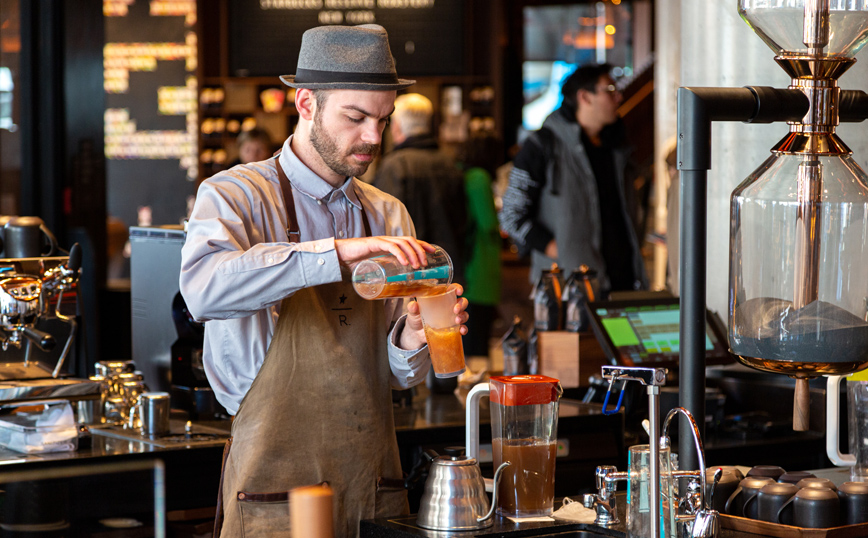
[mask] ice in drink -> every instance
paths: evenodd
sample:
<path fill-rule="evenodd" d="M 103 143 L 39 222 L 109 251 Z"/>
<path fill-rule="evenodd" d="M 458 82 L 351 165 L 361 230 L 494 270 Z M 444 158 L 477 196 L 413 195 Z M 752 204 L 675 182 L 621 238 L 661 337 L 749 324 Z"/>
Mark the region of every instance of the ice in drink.
<path fill-rule="evenodd" d="M 433 328 L 424 323 L 425 334 L 430 356 L 436 377 L 453 377 L 461 374 L 466 370 L 462 341 L 458 325 L 442 329 Z"/>
<path fill-rule="evenodd" d="M 497 513 L 502 515 L 524 517 L 549 515 L 553 512 L 555 459 L 557 450 L 556 441 L 548 441 L 538 438 L 512 439 L 494 438 L 492 444 L 492 453 L 495 469 L 504 461 L 510 461 L 511 465 L 505 468 L 500 479 L 497 498 Z"/>

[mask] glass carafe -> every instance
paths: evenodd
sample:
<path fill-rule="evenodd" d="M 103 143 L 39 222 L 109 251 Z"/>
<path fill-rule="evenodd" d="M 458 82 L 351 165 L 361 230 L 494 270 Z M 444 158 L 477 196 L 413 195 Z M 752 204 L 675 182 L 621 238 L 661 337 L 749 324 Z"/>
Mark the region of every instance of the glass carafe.
<path fill-rule="evenodd" d="M 519 517 L 544 516 L 553 513 L 555 459 L 557 450 L 558 401 L 563 392 L 558 379 L 536 375 L 496 376 L 490 379 L 490 400 L 492 439 L 492 452 L 495 468 L 505 461 L 510 461 L 511 465 L 505 468 L 498 488 L 497 513 L 504 516 Z"/>
<path fill-rule="evenodd" d="M 868 178 L 849 155 L 793 155 L 778 152 L 735 190 L 732 196 L 729 338 L 730 348 L 744 363 L 759 369 L 802 377 L 848 373 L 863 368 L 868 362 L 868 323 L 866 319 L 868 280 Z"/>

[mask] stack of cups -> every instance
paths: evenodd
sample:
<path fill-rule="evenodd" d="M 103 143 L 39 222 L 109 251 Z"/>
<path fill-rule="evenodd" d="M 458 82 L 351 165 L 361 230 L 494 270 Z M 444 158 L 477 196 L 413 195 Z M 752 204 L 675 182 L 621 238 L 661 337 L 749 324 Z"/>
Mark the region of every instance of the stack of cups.
<path fill-rule="evenodd" d="M 847 482 L 838 487 L 830 480 L 816 477 L 807 472 L 795 472 L 787 473 L 779 467 L 769 466 L 754 467 L 726 500 L 724 509 L 727 514 L 774 523 L 805 528 L 827 528 L 868 522 L 868 483 L 858 482 Z"/>

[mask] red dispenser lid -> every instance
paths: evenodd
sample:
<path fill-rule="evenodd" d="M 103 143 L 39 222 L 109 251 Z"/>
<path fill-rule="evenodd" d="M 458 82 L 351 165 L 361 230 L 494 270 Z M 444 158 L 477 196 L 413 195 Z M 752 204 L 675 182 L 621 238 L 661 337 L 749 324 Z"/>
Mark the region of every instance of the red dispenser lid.
<path fill-rule="evenodd" d="M 519 375 L 517 376 L 494 376 L 490 378 L 490 401 L 501 405 L 510 406 L 548 404 L 557 401 L 563 392 L 558 379 L 539 375 Z"/>

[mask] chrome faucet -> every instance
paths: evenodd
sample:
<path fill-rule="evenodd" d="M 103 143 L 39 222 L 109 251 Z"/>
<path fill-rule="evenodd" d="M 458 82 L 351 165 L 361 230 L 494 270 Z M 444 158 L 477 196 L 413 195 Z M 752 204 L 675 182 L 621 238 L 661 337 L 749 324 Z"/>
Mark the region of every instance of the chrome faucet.
<path fill-rule="evenodd" d="M 686 513 L 677 515 L 676 521 L 684 523 L 684 535 L 693 538 L 717 538 L 720 533 L 720 526 L 719 513 L 711 508 L 711 502 L 715 488 L 722 474 L 721 468 L 715 472 L 712 489 L 706 501 L 707 482 L 705 471 L 706 467 L 703 446 L 697 423 L 691 413 L 683 407 L 676 407 L 669 411 L 663 424 L 663 434 L 659 441 L 660 450 L 669 449 L 671 444 L 668 431 L 672 418 L 679 413 L 683 414 L 690 424 L 698 457 L 700 469 L 698 472 L 688 471 L 680 471 L 672 474 L 676 476 L 690 476 L 695 478 L 688 486 L 688 490 L 679 504 L 679 508 Z M 698 483 L 694 480 L 698 474 Z"/>
<path fill-rule="evenodd" d="M 586 508 L 594 509 L 596 513 L 595 524 L 604 527 L 610 527 L 620 523 L 617 512 L 614 494 L 616 490 L 616 480 L 627 480 L 630 474 L 626 472 L 617 472 L 616 466 L 598 466 L 595 473 L 596 486 L 597 490 L 597 494 L 585 494 L 583 497 L 583 504 Z"/>
<path fill-rule="evenodd" d="M 699 459 L 700 471 L 671 471 L 670 479 L 691 478 L 691 483 L 678 505 L 680 511 L 675 520 L 683 524 L 682 531 L 685 536 L 691 538 L 717 538 L 720 533 L 719 513 L 711 508 L 714 490 L 723 472 L 719 468 L 715 474 L 712 487 L 706 503 L 706 467 L 703 446 L 697 423 L 691 413 L 683 407 L 677 407 L 669 411 L 663 424 L 663 436 L 659 435 L 659 387 L 665 384 L 667 369 L 640 367 L 602 366 L 603 377 L 609 380 L 609 387 L 603 403 L 603 414 L 614 414 L 620 408 L 624 393 L 623 385 L 615 408 L 609 409 L 608 404 L 615 382 L 637 381 L 646 386 L 649 400 L 649 466 L 650 482 L 655 485 L 649 488 L 650 524 L 651 536 L 660 536 L 660 491 L 661 475 L 659 467 L 659 456 L 662 451 L 670 449 L 671 443 L 668 434 L 669 425 L 673 417 L 681 412 L 689 421 Z M 608 527 L 619 522 L 614 501 L 617 480 L 629 479 L 630 472 L 618 472 L 614 466 L 599 466 L 595 473 L 597 493 L 584 495 L 583 502 L 584 507 L 595 509 L 596 515 L 595 524 Z"/>
<path fill-rule="evenodd" d="M 649 467 L 651 484 L 660 484 L 659 449 L 656 439 L 659 435 L 659 400 L 660 386 L 665 385 L 667 369 L 661 368 L 614 366 L 602 366 L 603 377 L 609 380 L 609 386 L 604 400 L 602 414 L 614 414 L 620 408 L 624 393 L 624 388 L 623 384 L 615 409 L 607 409 L 614 383 L 619 379 L 624 385 L 628 381 L 638 381 L 647 388 L 649 411 L 649 436 L 652 441 L 649 447 L 650 456 Z M 651 513 L 650 524 L 651 536 L 660 536 L 660 492 L 659 487 L 651 487 L 649 494 Z"/>

